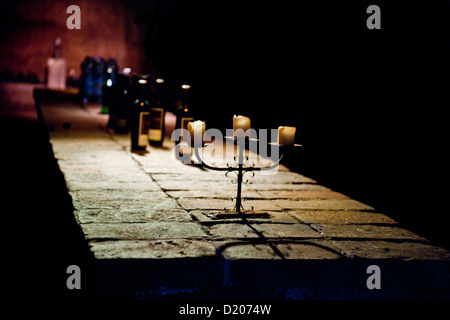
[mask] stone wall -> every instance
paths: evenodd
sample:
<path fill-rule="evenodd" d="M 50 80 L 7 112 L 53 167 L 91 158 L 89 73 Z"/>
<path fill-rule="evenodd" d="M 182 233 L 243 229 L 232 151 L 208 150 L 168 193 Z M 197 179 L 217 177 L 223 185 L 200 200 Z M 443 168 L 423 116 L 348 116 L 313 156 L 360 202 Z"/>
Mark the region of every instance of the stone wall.
<path fill-rule="evenodd" d="M 129 1 L 119 0 L 91 1 L 84 0 L 68 1 L 45 0 L 41 1 L 27 0 L 11 3 L 1 3 L 0 8 L 0 30 L 0 73 L 8 70 L 16 74 L 21 72 L 25 75 L 31 73 L 37 74 L 40 81 L 44 81 L 45 75 L 46 59 L 53 54 L 54 42 L 57 37 L 62 38 L 62 56 L 68 61 L 68 71 L 73 68 L 76 72 L 75 77 L 79 77 L 81 73 L 80 65 L 86 56 L 100 56 L 106 59 L 111 57 L 117 59 L 120 68 L 129 67 L 140 72 L 145 72 L 145 60 L 139 28 L 135 22 L 137 7 Z M 66 25 L 67 18 L 71 15 L 66 13 L 68 5 L 78 5 L 81 10 L 81 30 L 69 30 Z"/>

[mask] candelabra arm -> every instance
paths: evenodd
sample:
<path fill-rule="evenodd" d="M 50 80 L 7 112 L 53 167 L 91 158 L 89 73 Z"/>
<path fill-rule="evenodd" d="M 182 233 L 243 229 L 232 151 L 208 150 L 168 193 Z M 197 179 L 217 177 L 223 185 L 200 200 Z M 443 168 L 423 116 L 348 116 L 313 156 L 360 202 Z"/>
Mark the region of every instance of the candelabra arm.
<path fill-rule="evenodd" d="M 285 154 L 281 154 L 280 158 L 273 164 L 271 166 L 265 167 L 260 167 L 244 168 L 244 170 L 253 171 L 260 171 L 271 170 L 277 168 L 279 166 L 282 159 L 284 155 Z"/>
<path fill-rule="evenodd" d="M 196 158 L 202 163 L 202 165 L 208 169 L 218 171 L 228 171 L 231 169 L 228 167 L 215 167 L 208 164 L 201 158 L 199 151 L 199 149 L 205 146 L 209 146 L 207 145 L 201 146 L 195 146 L 194 144 L 194 150 Z"/>
<path fill-rule="evenodd" d="M 230 167 L 215 167 L 208 164 L 204 161 L 200 155 L 199 150 L 201 148 L 209 145 L 205 145 L 203 146 L 194 146 L 194 152 L 196 157 L 202 164 L 202 165 L 208 169 L 218 171 L 230 171 Z M 284 155 L 283 153 L 282 153 L 279 159 L 273 164 L 269 166 L 265 167 L 244 167 L 244 166 L 239 170 L 246 171 L 261 171 L 270 170 L 274 169 L 278 167 Z"/>

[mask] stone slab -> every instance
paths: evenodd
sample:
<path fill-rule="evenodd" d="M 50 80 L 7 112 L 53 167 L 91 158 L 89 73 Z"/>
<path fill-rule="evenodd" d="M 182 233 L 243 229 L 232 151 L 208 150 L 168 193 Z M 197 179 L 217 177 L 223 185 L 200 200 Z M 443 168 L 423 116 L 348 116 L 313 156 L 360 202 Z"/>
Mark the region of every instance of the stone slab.
<path fill-rule="evenodd" d="M 92 251 L 97 259 L 161 259 L 190 258 L 212 256 L 216 256 L 216 247 L 207 241 L 201 241 L 193 239 L 175 239 L 171 240 L 131 240 L 103 241 L 99 242 L 93 241 L 89 243 Z"/>
<path fill-rule="evenodd" d="M 261 196 L 267 199 L 349 199 L 348 197 L 340 193 L 329 190 L 321 191 L 323 190 L 300 191 L 284 190 L 261 191 L 261 190 L 257 192 L 259 192 Z"/>
<path fill-rule="evenodd" d="M 223 177 L 223 180 L 219 181 L 203 181 L 198 179 L 190 180 L 161 180 L 157 181 L 157 183 L 161 189 L 169 191 L 179 190 L 187 190 L 185 191 L 193 190 L 206 191 L 202 194 L 208 195 L 207 191 L 212 190 L 226 190 L 229 192 L 236 192 L 237 188 L 236 184 L 232 184 L 230 179 Z M 248 185 L 242 185 L 242 193 L 250 189 Z"/>
<path fill-rule="evenodd" d="M 225 221 L 229 223 L 242 223 L 242 219 L 240 218 L 214 219 L 214 216 L 220 213 L 224 213 L 222 211 L 214 210 L 193 210 L 189 212 L 189 213 L 194 220 L 199 222 L 205 225 L 211 225 L 221 223 Z M 269 219 L 265 218 L 251 217 L 246 217 L 247 220 L 251 220 L 252 223 L 267 223 L 268 221 L 278 223 L 298 223 L 299 221 L 286 212 L 274 211 L 264 211 L 269 215 Z"/>
<path fill-rule="evenodd" d="M 332 240 L 333 243 L 344 251 L 350 256 L 365 259 L 390 259 L 413 260 L 437 260 L 450 261 L 450 253 L 444 249 L 426 242 L 409 241 L 407 240 L 398 242 L 372 239 L 373 240 L 362 241 Z"/>
<path fill-rule="evenodd" d="M 79 223 L 141 223 L 146 222 L 148 223 L 156 221 L 173 222 L 192 222 L 192 218 L 186 211 L 178 209 L 163 209 L 155 210 L 151 207 L 147 208 L 138 207 L 140 208 L 125 208 L 120 210 L 110 209 L 76 209 L 75 214 Z"/>
<path fill-rule="evenodd" d="M 386 225 L 358 224 L 360 225 L 332 224 L 311 224 L 312 227 L 327 237 L 338 238 L 345 238 L 349 239 L 354 238 L 363 239 L 369 241 L 375 239 L 404 240 L 425 240 L 424 238 L 410 231 L 395 225 L 388 226 Z"/>
<path fill-rule="evenodd" d="M 296 184 L 286 183 L 257 183 L 250 181 L 248 185 L 253 189 L 259 191 L 294 191 L 292 192 L 299 191 L 324 191 L 331 190 L 323 186 L 317 184 L 301 183 Z"/>
<path fill-rule="evenodd" d="M 167 194 L 177 199 L 182 198 L 205 198 L 226 199 L 230 199 L 236 196 L 237 191 L 229 188 L 225 189 L 212 189 L 204 192 L 200 192 L 197 190 L 168 191 L 167 190 Z M 254 198 L 261 199 L 266 198 L 258 192 L 251 190 L 245 190 L 245 198 Z"/>
<path fill-rule="evenodd" d="M 292 209 L 315 210 L 349 210 L 353 211 L 358 210 L 374 210 L 374 208 L 362 203 L 355 200 L 349 199 L 328 199 L 324 200 L 318 199 L 296 200 L 289 200 L 282 199 L 274 201 L 282 208 L 285 209 Z"/>
<path fill-rule="evenodd" d="M 282 254 L 285 259 L 296 260 L 307 260 L 340 259 L 345 258 L 340 248 L 335 246 L 332 242 L 318 239 L 310 239 L 306 241 L 296 241 L 288 240 L 275 245 Z"/>
<path fill-rule="evenodd" d="M 73 206 L 79 210 L 93 209 L 124 210 L 132 211 L 141 210 L 152 210 L 156 212 L 169 209 L 180 209 L 180 207 L 175 200 L 157 191 L 149 192 L 150 196 L 146 196 L 143 192 L 142 196 L 136 195 L 129 198 L 124 197 L 120 198 L 109 197 L 105 195 L 97 198 L 93 197 L 75 198 L 73 200 Z M 109 193 L 110 191 L 104 193 Z"/>
<path fill-rule="evenodd" d="M 200 209 L 205 210 L 223 210 L 224 208 L 229 209 L 233 209 L 235 202 L 230 200 L 230 201 L 218 199 L 202 199 L 188 198 L 178 199 L 179 204 L 186 210 L 196 210 Z M 251 209 L 252 206 L 254 210 L 281 211 L 281 209 L 276 202 L 268 200 L 264 200 L 252 199 L 253 200 L 243 201 L 242 204 L 246 209 Z"/>
<path fill-rule="evenodd" d="M 305 224 L 297 223 L 261 223 L 253 224 L 252 222 L 252 227 L 258 230 L 264 237 L 271 238 L 277 238 L 281 239 L 288 238 L 322 238 L 323 236 L 318 232 L 313 229 L 309 226 Z"/>
<path fill-rule="evenodd" d="M 225 223 L 215 224 L 208 227 L 207 231 L 209 235 L 218 238 L 234 238 L 238 239 L 247 238 L 259 238 L 259 235 L 251 228 L 247 225 L 242 223 L 234 223 L 232 224 L 224 222 Z"/>
<path fill-rule="evenodd" d="M 100 223 L 82 224 L 81 226 L 88 240 L 97 239 L 95 240 L 104 239 L 133 240 L 169 239 L 174 238 L 194 238 L 206 236 L 197 223 L 163 222 L 155 221 L 151 223 Z"/>
<path fill-rule="evenodd" d="M 397 222 L 389 217 L 383 214 L 374 212 L 358 211 L 305 211 L 291 210 L 288 212 L 300 220 L 306 223 L 333 224 L 394 224 Z"/>
<path fill-rule="evenodd" d="M 127 190 L 130 192 L 157 191 L 161 191 L 161 188 L 153 181 L 149 179 L 144 179 L 137 181 L 106 181 L 102 180 L 98 181 L 88 181 L 84 180 L 80 181 L 78 180 L 66 179 L 66 183 L 70 191 L 95 191 L 102 190 L 106 191 L 111 190 Z"/>

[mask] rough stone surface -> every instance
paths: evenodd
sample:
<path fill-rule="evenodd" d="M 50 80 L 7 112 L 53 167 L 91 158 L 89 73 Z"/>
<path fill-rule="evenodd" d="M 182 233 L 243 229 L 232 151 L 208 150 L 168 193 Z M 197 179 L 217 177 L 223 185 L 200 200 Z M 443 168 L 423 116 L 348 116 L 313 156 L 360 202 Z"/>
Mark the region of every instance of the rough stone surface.
<path fill-rule="evenodd" d="M 323 234 L 328 237 L 350 238 L 369 239 L 398 239 L 421 240 L 425 239 L 405 229 L 395 226 L 366 225 L 362 224 L 353 225 L 337 224 L 311 224 L 314 228 Z"/>
<path fill-rule="evenodd" d="M 92 241 L 91 246 L 98 259 L 152 259 L 179 258 L 205 256 L 214 256 L 216 253 L 216 247 L 209 242 L 197 240 L 185 239 L 175 239 L 171 240 L 128 240 L 106 241 L 98 242 Z"/>
<path fill-rule="evenodd" d="M 107 239 L 130 240 L 136 239 L 140 240 L 145 239 L 161 239 L 184 238 L 192 238 L 205 236 L 205 234 L 197 224 L 193 223 L 161 222 L 155 221 L 151 223 L 96 223 L 82 224 L 82 228 L 88 239 Z"/>
<path fill-rule="evenodd" d="M 231 183 L 235 175 L 207 170 L 198 166 L 185 165 L 175 160 L 172 152 L 173 142 L 166 140 L 163 148 L 148 148 L 146 153 L 139 154 L 130 152 L 130 135 L 120 135 L 106 129 L 107 116 L 99 114 L 99 106 L 91 105 L 83 109 L 75 106 L 62 111 L 56 106 L 41 106 L 47 124 L 59 128 L 70 117 L 72 125 L 70 130 L 56 130 L 51 133 L 51 143 L 71 196 L 75 215 L 96 260 L 95 281 L 99 296 L 155 297 L 163 295 L 163 288 L 172 288 L 173 292 L 203 292 L 204 296 L 221 293 L 226 288 L 260 296 L 304 299 L 327 297 L 347 298 L 353 295 L 362 297 L 417 297 L 424 293 L 422 285 L 415 287 L 403 277 L 407 274 L 428 274 L 421 281 L 429 287 L 428 291 L 438 288 L 443 296 L 450 297 L 450 290 L 432 275 L 448 273 L 449 252 L 406 229 L 389 217 L 369 206 L 323 186 L 311 179 L 282 167 L 274 175 L 246 175 L 250 183 L 243 185 L 242 197 L 249 198 L 241 204 L 246 208 L 253 207 L 269 214 L 268 218 L 259 217 L 215 219 L 215 215 L 225 208 L 232 209 L 235 203 L 230 198 L 236 196 L 236 185 Z M 365 285 L 367 265 L 378 263 L 398 272 L 391 273 L 398 294 L 389 290 L 369 296 Z M 393 261 L 405 263 L 396 269 L 389 264 Z M 114 280 L 122 286 L 113 286 Z"/>
<path fill-rule="evenodd" d="M 383 214 L 374 212 L 354 211 L 303 211 L 293 210 L 289 212 L 301 221 L 307 223 L 332 224 L 394 224 L 397 222 L 389 217 Z"/>
<path fill-rule="evenodd" d="M 296 200 L 286 200 L 277 200 L 276 202 L 281 208 L 286 209 L 293 209 L 316 210 L 322 210 L 326 211 L 333 210 L 373 210 L 373 208 L 369 206 L 354 200 L 350 199 L 330 199 L 324 200 L 318 199 Z"/>
<path fill-rule="evenodd" d="M 449 252 L 442 248 L 433 245 L 427 242 L 402 240 L 403 241 L 391 241 L 371 239 L 366 241 L 350 241 L 346 240 L 340 241 L 332 241 L 336 246 L 340 248 L 348 254 L 355 257 L 367 259 L 391 259 L 414 260 L 448 260 L 450 256 Z"/>

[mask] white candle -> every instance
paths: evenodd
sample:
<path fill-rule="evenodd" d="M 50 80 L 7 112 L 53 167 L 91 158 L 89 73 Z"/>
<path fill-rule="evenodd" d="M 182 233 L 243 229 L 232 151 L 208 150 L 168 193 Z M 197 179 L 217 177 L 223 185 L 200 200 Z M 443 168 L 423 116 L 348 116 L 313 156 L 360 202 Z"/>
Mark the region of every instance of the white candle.
<path fill-rule="evenodd" d="M 294 145 L 295 143 L 295 135 L 296 129 L 297 128 L 293 127 L 280 126 L 278 129 L 278 144 L 283 145 Z"/>
<path fill-rule="evenodd" d="M 247 136 L 251 133 L 246 131 L 250 129 L 250 120 L 248 117 L 242 116 L 241 115 L 237 116 L 235 115 L 233 118 L 233 124 L 234 136 L 237 137 L 237 133 L 236 130 L 238 129 L 242 129 L 243 133 L 240 134 L 243 135 Z"/>
<path fill-rule="evenodd" d="M 187 129 L 191 137 L 191 144 L 196 144 L 201 145 L 203 141 L 203 134 L 204 136 L 206 126 L 204 121 L 198 120 L 193 122 L 189 122 L 187 126 Z"/>

